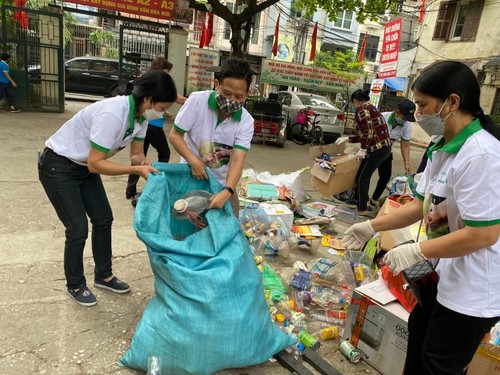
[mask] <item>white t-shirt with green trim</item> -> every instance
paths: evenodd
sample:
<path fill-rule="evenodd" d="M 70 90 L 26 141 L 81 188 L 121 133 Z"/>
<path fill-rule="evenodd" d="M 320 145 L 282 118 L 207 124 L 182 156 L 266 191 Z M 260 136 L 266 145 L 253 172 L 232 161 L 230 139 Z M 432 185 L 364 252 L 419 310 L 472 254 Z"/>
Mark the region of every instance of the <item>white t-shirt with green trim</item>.
<path fill-rule="evenodd" d="M 482 128 L 478 120 L 475 120 L 443 147 L 444 138 L 435 145 L 427 166 L 417 187 L 417 197 L 424 200 L 424 225 L 430 239 L 441 236 L 468 226 L 488 226 L 500 224 L 500 189 L 498 185 L 500 178 L 500 142 L 493 136 Z M 440 259 L 436 269 L 440 277 L 437 300 L 444 306 L 456 312 L 475 317 L 500 317 L 500 240 L 493 245 L 462 257 Z"/>
<path fill-rule="evenodd" d="M 399 125 L 395 126 L 393 122 L 394 112 L 383 112 L 382 114 L 388 126 L 389 134 L 390 138 L 394 141 L 401 140 L 406 141 L 410 141 L 412 136 L 412 123 L 406 120 L 402 126 Z"/>
<path fill-rule="evenodd" d="M 94 103 L 81 110 L 69 120 L 53 135 L 44 144 L 56 153 L 69 159 L 78 164 L 86 166 L 91 147 L 95 148 L 106 153 L 108 158 L 124 148 L 134 140 L 144 141 L 147 129 L 147 122 L 143 118 L 135 119 L 135 102 L 131 96 L 118 96 Z"/>
<path fill-rule="evenodd" d="M 249 151 L 254 130 L 254 121 L 251 115 L 243 108 L 235 113 L 230 117 L 219 123 L 217 103 L 215 99 L 216 91 L 200 91 L 191 94 L 176 116 L 174 125 L 177 130 L 184 134 L 184 139 L 191 152 L 202 160 L 221 184 L 225 184 L 232 148 Z M 183 157 L 180 162 L 186 163 Z"/>

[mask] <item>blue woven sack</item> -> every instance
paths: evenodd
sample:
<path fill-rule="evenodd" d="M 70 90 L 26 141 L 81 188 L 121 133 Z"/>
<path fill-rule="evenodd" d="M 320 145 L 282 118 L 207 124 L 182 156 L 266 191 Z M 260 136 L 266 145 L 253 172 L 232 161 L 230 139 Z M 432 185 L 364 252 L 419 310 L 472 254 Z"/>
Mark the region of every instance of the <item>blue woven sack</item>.
<path fill-rule="evenodd" d="M 134 226 L 138 236 L 146 245 L 154 277 L 155 294 L 146 307 L 138 324 L 129 349 L 121 359 L 120 364 L 146 372 L 148 356 L 160 356 L 162 365 L 162 374 L 210 374 L 225 368 L 236 368 L 262 363 L 278 352 L 293 344 L 295 340 L 281 331 L 271 320 L 266 304 L 261 274 L 254 262 L 252 253 L 228 202 L 223 209 L 212 209 L 205 214 L 208 226 L 199 231 L 187 220 L 175 220 L 171 215 L 173 203 L 188 191 L 201 189 L 214 193 L 221 191 L 222 185 L 210 175 L 209 181 L 192 179 L 189 165 L 156 163 L 155 167 L 162 173 L 150 176 L 135 211 Z"/>

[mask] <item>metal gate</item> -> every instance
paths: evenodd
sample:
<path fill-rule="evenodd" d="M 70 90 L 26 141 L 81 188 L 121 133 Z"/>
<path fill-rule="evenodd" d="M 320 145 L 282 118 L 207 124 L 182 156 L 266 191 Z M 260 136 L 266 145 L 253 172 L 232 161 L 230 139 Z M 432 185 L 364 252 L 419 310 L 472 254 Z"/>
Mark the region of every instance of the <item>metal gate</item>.
<path fill-rule="evenodd" d="M 64 57 L 63 53 L 64 41 L 64 30 L 62 10 L 57 7 L 48 7 L 43 10 L 34 10 L 3 5 L 1 14 L 2 26 L 2 33 L 1 38 L 3 50 L 11 55 L 10 67 L 12 72 L 12 77 L 17 84 L 15 91 L 19 107 L 25 110 L 55 112 L 64 112 Z"/>
<path fill-rule="evenodd" d="M 168 54 L 169 35 L 167 27 L 158 26 L 141 27 L 129 22 L 120 25 L 119 50 L 120 71 L 122 71 L 122 62 L 125 60 L 137 64 L 143 74 L 149 67 L 152 60 L 157 57 L 161 56 L 167 58 Z"/>

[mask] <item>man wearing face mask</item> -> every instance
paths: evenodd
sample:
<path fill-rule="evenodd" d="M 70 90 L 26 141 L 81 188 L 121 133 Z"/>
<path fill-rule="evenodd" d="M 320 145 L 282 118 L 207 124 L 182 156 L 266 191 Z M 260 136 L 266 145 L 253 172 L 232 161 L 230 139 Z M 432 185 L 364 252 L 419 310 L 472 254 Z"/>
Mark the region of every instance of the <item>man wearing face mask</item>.
<path fill-rule="evenodd" d="M 235 190 L 242 173 L 243 165 L 247 153 L 250 147 L 254 129 L 253 118 L 242 106 L 250 92 L 253 72 L 246 60 L 231 58 L 221 68 L 219 80 L 215 84 L 215 90 L 210 90 L 192 93 L 178 113 L 168 139 L 172 145 L 181 156 L 181 162 L 189 164 L 194 178 L 199 179 L 209 179 L 205 168 L 209 168 L 214 177 L 223 185 L 223 189 L 212 197 L 211 202 L 208 208 L 222 208 L 229 199 L 235 215 L 238 218 L 239 204 L 238 197 Z"/>
<path fill-rule="evenodd" d="M 415 117 L 414 115 L 416 108 L 415 104 L 409 99 L 405 99 L 398 104 L 398 110 L 391 112 L 386 112 L 382 113 L 387 123 L 390 138 L 393 143 L 400 140 L 402 158 L 404 163 L 405 173 L 411 174 L 410 157 L 410 142 L 412 134 L 412 122 L 415 122 Z M 379 179 L 373 193 L 372 197 L 369 201 L 369 205 L 374 208 L 378 207 L 379 200 L 391 178 L 392 174 L 392 166 L 393 156 L 392 149 L 389 156 L 378 168 Z"/>

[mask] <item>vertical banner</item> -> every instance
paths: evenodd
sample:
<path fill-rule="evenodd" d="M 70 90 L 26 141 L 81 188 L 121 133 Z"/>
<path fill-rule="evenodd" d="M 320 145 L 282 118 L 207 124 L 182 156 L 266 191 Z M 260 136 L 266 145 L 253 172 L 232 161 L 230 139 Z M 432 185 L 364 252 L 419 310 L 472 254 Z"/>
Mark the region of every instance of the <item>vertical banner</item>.
<path fill-rule="evenodd" d="M 370 103 L 377 107 L 378 107 L 382 93 L 383 88 L 385 79 L 374 79 L 371 84 L 370 91 Z"/>
<path fill-rule="evenodd" d="M 190 48 L 188 61 L 187 74 L 187 84 L 186 91 L 188 95 L 193 92 L 203 90 L 211 90 L 214 86 L 214 71 L 206 70 L 212 67 L 219 65 L 219 52 L 194 48 Z"/>
<path fill-rule="evenodd" d="M 381 67 L 379 75 L 379 78 L 384 78 L 395 77 L 397 74 L 397 67 L 402 25 L 402 19 L 397 19 L 385 24 L 384 29 L 384 35 L 381 58 Z"/>

